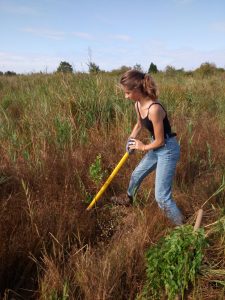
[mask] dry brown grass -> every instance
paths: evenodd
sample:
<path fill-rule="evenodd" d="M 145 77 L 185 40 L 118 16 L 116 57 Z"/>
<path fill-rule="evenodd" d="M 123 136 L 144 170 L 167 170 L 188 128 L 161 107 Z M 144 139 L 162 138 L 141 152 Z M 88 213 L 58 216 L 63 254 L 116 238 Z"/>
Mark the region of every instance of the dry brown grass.
<path fill-rule="evenodd" d="M 88 142 L 60 150 L 50 143 L 39 144 L 39 140 L 33 139 L 32 145 L 40 144 L 41 166 L 37 168 L 35 151 L 31 152 L 31 158 L 28 162 L 21 155 L 13 162 L 6 151 L 7 145 L 5 140 L 0 148 L 1 176 L 6 179 L 1 184 L 0 199 L 0 292 L 3 299 L 63 299 L 63 293 L 68 285 L 69 299 L 101 300 L 128 299 L 132 300 L 140 293 L 145 281 L 145 250 L 155 243 L 173 227 L 158 209 L 154 199 L 154 174 L 146 178 L 138 195 L 138 201 L 135 207 L 113 207 L 110 203 L 110 197 L 115 194 L 125 193 L 132 170 L 140 159 L 142 154 L 133 155 L 115 178 L 95 209 L 86 212 L 87 203 L 85 201 L 88 194 L 94 196 L 99 188 L 91 179 L 87 170 L 98 154 L 102 156 L 103 169 L 110 173 L 124 153 L 126 132 L 121 130 L 117 118 L 117 123 L 107 126 L 98 122 L 87 130 Z M 188 219 L 188 223 L 193 223 L 195 213 L 205 200 L 211 196 L 221 183 L 225 163 L 224 154 L 225 144 L 224 135 L 215 116 L 207 112 L 191 119 L 192 129 L 189 125 L 190 121 L 188 114 L 176 112 L 172 115 L 181 145 L 181 158 L 177 170 L 174 187 L 174 197 Z M 190 291 L 189 299 L 223 299 L 224 288 L 212 281 L 220 277 L 211 274 L 210 276 L 200 276 L 197 288 Z M 220 235 L 210 236 L 210 245 L 205 254 L 205 263 L 211 264 L 220 269 L 225 268 L 224 255 L 224 246 Z M 225 201 L 223 192 L 206 204 L 203 225 L 214 222 L 218 218 Z M 16 109 L 11 107 L 10 113 L 20 117 Z M 173 93 L 184 93 L 182 89 L 173 89 Z M 142 137 L 146 138 L 145 132 Z"/>

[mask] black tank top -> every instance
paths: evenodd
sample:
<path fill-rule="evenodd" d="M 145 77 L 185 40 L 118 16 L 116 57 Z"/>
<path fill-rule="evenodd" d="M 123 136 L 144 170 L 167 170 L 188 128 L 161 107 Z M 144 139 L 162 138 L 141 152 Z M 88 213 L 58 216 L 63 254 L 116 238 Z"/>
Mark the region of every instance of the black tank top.
<path fill-rule="evenodd" d="M 166 114 L 163 120 L 164 132 L 164 138 L 176 136 L 176 133 L 172 133 L 171 131 L 171 127 L 167 116 L 167 113 L 163 106 L 158 102 L 154 102 L 153 104 L 152 102 L 148 108 L 148 113 L 146 117 L 142 119 L 139 108 L 138 103 L 137 104 L 138 111 L 140 116 L 142 125 L 148 130 L 150 131 L 150 132 L 154 139 L 155 138 L 154 131 L 154 129 L 152 121 L 148 118 L 149 110 L 151 106 L 156 104 L 160 105 L 165 112 Z"/>

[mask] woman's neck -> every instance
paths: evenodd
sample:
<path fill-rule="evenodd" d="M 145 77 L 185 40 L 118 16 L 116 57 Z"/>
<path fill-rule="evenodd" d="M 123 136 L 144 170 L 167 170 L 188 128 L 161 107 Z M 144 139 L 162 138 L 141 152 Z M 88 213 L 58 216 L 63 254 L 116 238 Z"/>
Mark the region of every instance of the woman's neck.
<path fill-rule="evenodd" d="M 139 100 L 140 105 L 142 108 L 146 108 L 145 107 L 150 105 L 151 103 L 155 102 L 155 101 L 148 97 L 141 97 Z"/>

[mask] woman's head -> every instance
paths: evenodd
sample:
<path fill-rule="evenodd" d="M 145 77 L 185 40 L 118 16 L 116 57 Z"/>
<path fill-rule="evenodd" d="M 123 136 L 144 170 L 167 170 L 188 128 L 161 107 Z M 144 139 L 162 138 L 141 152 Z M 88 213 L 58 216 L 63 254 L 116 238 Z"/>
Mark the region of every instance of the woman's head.
<path fill-rule="evenodd" d="M 141 94 L 146 97 L 146 96 L 150 98 L 154 101 L 157 99 L 157 90 L 156 85 L 152 77 L 148 74 L 144 74 L 144 73 L 137 70 L 130 70 L 125 73 L 122 76 L 120 80 L 120 84 L 128 91 L 134 92 L 135 91 L 139 92 Z"/>

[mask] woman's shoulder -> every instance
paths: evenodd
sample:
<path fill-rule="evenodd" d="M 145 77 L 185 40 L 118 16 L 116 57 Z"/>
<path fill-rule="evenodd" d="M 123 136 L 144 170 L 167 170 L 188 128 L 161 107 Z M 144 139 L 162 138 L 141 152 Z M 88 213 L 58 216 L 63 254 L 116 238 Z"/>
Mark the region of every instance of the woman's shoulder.
<path fill-rule="evenodd" d="M 166 114 L 166 111 L 163 106 L 158 99 L 157 101 L 153 101 L 155 102 L 151 104 L 149 108 L 149 113 L 150 117 L 152 115 L 161 114 L 163 114 L 161 113 Z"/>
<path fill-rule="evenodd" d="M 152 102 L 149 107 L 149 109 L 154 110 L 161 110 L 161 109 L 165 110 L 163 106 L 160 101 L 161 100 L 157 100 L 153 102 Z"/>

